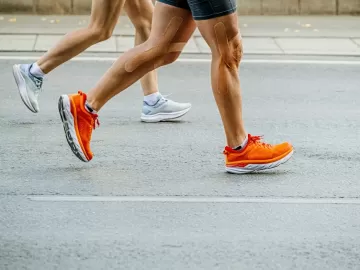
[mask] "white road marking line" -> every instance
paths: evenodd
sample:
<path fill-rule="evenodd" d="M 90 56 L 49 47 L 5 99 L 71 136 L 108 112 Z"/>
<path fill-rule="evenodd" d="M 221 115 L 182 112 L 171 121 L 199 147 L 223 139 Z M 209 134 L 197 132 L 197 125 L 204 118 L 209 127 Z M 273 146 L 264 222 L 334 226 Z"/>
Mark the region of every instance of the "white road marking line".
<path fill-rule="evenodd" d="M 28 198 L 33 201 L 48 202 L 151 202 L 158 203 L 156 202 L 173 203 L 242 203 L 265 204 L 360 204 L 360 199 L 326 198 L 297 198 L 255 197 L 228 197 L 190 196 L 124 196 L 29 196 Z"/>
<path fill-rule="evenodd" d="M 289 59 L 290 60 L 284 59 L 245 59 L 241 61 L 244 64 L 250 63 L 267 64 L 302 64 L 325 65 L 360 65 L 360 61 L 354 60 L 355 61 L 345 60 L 311 60 Z M 69 61 L 81 62 L 92 61 L 109 62 L 113 62 L 117 60 L 117 57 L 109 57 L 87 56 L 83 56 L 79 57 L 75 57 Z M 4 55 L 0 56 L 0 60 L 38 60 L 40 56 L 8 56 Z M 180 58 L 176 60 L 176 62 L 195 63 L 210 63 L 212 59 L 206 58 Z"/>

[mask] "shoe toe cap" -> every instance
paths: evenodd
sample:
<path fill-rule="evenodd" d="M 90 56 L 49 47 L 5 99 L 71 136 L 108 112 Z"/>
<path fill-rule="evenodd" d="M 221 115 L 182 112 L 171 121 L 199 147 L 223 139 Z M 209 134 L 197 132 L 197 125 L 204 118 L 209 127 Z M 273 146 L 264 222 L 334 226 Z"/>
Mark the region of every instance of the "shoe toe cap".
<path fill-rule="evenodd" d="M 286 142 L 276 145 L 274 151 L 275 149 L 275 155 L 281 155 L 292 151 L 293 149 L 293 147 L 289 142 Z"/>
<path fill-rule="evenodd" d="M 38 102 L 34 100 L 31 100 L 31 104 L 35 112 L 39 112 L 40 110 Z"/>

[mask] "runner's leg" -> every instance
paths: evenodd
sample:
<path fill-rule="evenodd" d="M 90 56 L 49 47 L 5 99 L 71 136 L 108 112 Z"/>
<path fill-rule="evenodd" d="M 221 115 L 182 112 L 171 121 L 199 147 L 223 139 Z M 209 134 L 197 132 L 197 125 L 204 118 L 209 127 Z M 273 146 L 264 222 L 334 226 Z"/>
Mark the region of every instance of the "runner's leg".
<path fill-rule="evenodd" d="M 36 62 L 32 64 L 17 64 L 13 66 L 13 74 L 22 100 L 29 110 L 35 113 L 39 112 L 38 97 L 42 89 L 43 77 L 48 73 L 57 67 L 84 51 L 91 46 L 107 39 L 111 36 L 121 10 L 124 4 L 125 0 L 92 0 L 92 11 L 88 27 L 73 32 L 66 35 L 51 49 Z"/>
<path fill-rule="evenodd" d="M 271 145 L 260 142 L 260 136 L 253 136 L 246 134 L 242 116 L 242 106 L 240 88 L 239 71 L 239 67 L 243 52 L 242 41 L 238 26 L 238 20 L 236 12 L 236 0 L 191 0 L 189 3 L 194 18 L 201 33 L 211 50 L 212 54 L 211 73 L 213 93 L 222 119 L 228 145 L 225 149 L 224 153 L 226 156 L 226 171 L 234 173 L 246 173 L 261 170 L 274 168 L 287 161 L 291 156 L 293 152 L 292 146 L 287 143 L 276 145 Z"/>
<path fill-rule="evenodd" d="M 163 97 L 158 90 L 157 72 L 154 70 L 143 76 L 140 80 L 144 95 L 143 110 L 142 108 L 141 120 L 145 122 L 157 122 L 167 120 L 172 120 L 181 117 L 189 111 L 191 107 L 191 103 L 179 103 Z M 151 0 L 130 0 L 125 3 L 125 9 L 136 30 L 135 39 L 135 45 L 139 45 L 148 40 L 151 30 L 152 18 L 154 10 L 154 6 Z"/>
<path fill-rule="evenodd" d="M 151 29 L 152 19 L 154 8 L 154 6 L 151 0 L 134 0 L 125 2 L 125 9 L 129 18 L 132 22 L 135 27 L 136 32 L 135 35 L 135 46 L 139 45 L 147 41 L 150 35 Z M 145 96 L 158 92 L 157 72 L 152 71 L 142 77 L 140 80 Z"/>
<path fill-rule="evenodd" d="M 197 21 L 198 28 L 210 48 L 212 53 L 211 78 L 213 93 L 221 115 L 227 139 L 227 142 L 230 147 L 236 147 L 240 146 L 247 136 L 242 117 L 242 107 L 240 81 L 238 73 L 238 69 L 242 55 L 242 44 L 238 28 L 238 21 L 236 12 L 232 14 L 206 20 L 201 20 Z"/>
<path fill-rule="evenodd" d="M 185 45 L 193 33 L 196 27 L 189 11 L 185 9 L 164 4 L 158 2 L 155 7 L 151 33 L 149 39 L 144 43 L 130 50 L 121 56 L 105 74 L 93 89 L 88 92 L 88 104 L 98 112 L 104 104 L 110 99 L 124 90 L 149 72 L 161 66 L 172 63 L 177 59 Z"/>
<path fill-rule="evenodd" d="M 180 54 L 183 48 L 191 36 L 195 29 L 195 24 L 191 16 L 189 10 L 168 5 L 161 3 L 156 3 L 151 32 L 148 40 L 144 43 L 130 50 L 119 57 L 119 58 L 105 74 L 94 88 L 89 92 L 88 96 L 84 93 L 80 92 L 77 94 L 61 96 L 59 100 L 59 111 L 63 124 L 67 140 L 74 154 L 81 160 L 86 162 L 91 160 L 93 156 L 90 148 L 90 144 L 92 135 L 92 129 L 96 127 L 97 119 L 97 113 L 106 102 L 141 78 L 149 72 L 161 66 L 174 62 Z"/>
<path fill-rule="evenodd" d="M 125 0 L 92 0 L 92 10 L 89 25 L 85 28 L 75 31 L 64 36 L 57 44 L 57 45 L 50 50 L 37 61 L 37 63 L 41 69 L 45 74 L 48 73 L 60 65 L 66 62 L 84 51 L 93 45 L 106 40 L 110 38 L 117 23 L 120 13 L 125 2 Z"/>

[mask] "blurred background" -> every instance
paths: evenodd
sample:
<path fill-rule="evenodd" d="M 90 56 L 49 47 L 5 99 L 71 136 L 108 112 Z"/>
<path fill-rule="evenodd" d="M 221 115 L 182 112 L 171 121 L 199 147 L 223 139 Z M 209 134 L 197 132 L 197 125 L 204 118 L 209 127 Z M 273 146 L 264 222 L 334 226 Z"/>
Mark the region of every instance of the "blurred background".
<path fill-rule="evenodd" d="M 237 0 L 238 4 L 238 13 L 246 15 L 307 15 L 311 14 L 322 15 L 360 15 L 360 0 Z M 91 9 L 91 0 L 0 0 L 0 12 L 7 13 L 48 14 L 88 14 Z"/>

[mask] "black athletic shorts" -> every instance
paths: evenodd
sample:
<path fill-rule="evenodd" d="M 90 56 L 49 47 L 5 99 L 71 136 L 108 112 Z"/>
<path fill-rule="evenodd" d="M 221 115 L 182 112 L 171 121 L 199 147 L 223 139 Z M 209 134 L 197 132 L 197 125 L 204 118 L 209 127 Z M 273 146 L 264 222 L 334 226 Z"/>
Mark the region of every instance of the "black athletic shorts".
<path fill-rule="evenodd" d="M 195 20 L 205 20 L 222 16 L 234 13 L 237 8 L 236 4 L 236 0 L 157 0 L 157 1 L 173 6 L 186 9 L 191 11 L 192 15 Z"/>

